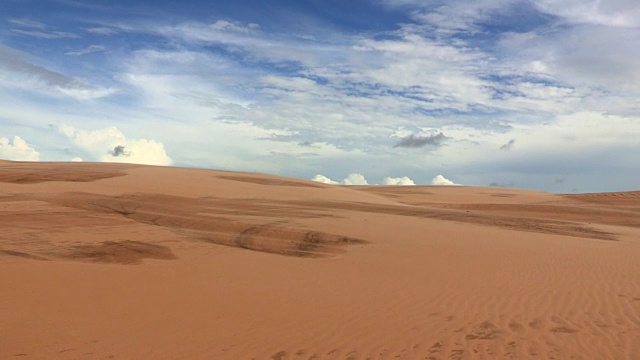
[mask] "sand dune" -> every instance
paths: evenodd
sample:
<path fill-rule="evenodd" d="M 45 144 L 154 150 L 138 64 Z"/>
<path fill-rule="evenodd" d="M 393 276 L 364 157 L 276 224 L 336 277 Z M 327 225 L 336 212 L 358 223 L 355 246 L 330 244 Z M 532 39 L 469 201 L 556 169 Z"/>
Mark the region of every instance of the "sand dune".
<path fill-rule="evenodd" d="M 101 163 L 29 163 L 0 161 L 0 359 L 549 359 L 635 359 L 640 350 L 640 192 L 567 195 L 508 189 L 461 187 L 345 187 L 259 174 Z"/>

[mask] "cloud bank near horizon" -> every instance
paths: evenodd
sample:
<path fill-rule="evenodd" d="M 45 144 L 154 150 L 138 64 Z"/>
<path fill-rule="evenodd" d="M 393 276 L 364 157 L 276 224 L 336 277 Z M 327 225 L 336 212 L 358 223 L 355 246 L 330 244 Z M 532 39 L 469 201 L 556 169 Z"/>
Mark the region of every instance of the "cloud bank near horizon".
<path fill-rule="evenodd" d="M 33 147 L 20 137 L 20 136 L 15 135 L 12 140 L 6 137 L 0 137 L 0 159 L 19 161 L 40 161 L 40 153 Z"/>
<path fill-rule="evenodd" d="M 310 180 L 322 183 L 334 185 L 370 185 L 365 176 L 359 173 L 350 173 L 345 179 L 340 182 L 335 181 L 323 175 L 318 174 Z M 415 186 L 416 184 L 413 180 L 407 177 L 397 177 L 397 178 L 386 176 L 382 181 L 382 185 L 391 186 Z M 431 185 L 448 186 L 455 186 L 459 185 L 441 175 L 436 175 L 431 181 Z"/>
<path fill-rule="evenodd" d="M 154 140 L 140 139 L 127 139 L 125 135 L 115 127 L 110 127 L 103 129 L 90 131 L 86 130 L 79 130 L 67 125 L 62 125 L 57 129 L 63 134 L 73 141 L 76 146 L 90 154 L 94 160 L 105 162 L 116 162 L 131 163 L 151 165 L 171 165 L 172 161 L 168 156 L 162 143 Z"/>

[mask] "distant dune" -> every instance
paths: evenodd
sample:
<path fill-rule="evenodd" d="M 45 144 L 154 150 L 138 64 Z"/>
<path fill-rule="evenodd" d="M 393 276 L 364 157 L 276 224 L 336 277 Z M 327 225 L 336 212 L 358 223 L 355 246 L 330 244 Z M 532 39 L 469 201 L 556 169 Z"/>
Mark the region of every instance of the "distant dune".
<path fill-rule="evenodd" d="M 16 162 L 0 161 L 0 359 L 547 359 L 637 359 L 640 353 L 640 192 L 567 195 L 498 188 L 419 186 L 338 186 L 267 175 L 127 164 Z"/>

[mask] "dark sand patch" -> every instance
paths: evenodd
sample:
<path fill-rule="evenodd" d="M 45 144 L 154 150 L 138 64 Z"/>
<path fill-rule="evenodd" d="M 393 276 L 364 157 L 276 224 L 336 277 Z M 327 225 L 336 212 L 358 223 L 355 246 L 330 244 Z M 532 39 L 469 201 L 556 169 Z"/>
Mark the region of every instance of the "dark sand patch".
<path fill-rule="evenodd" d="M 136 241 L 127 240 L 118 242 L 107 241 L 100 244 L 90 245 L 82 245 L 74 247 L 72 251 L 63 256 L 68 259 L 92 261 L 93 262 L 123 264 L 139 264 L 145 259 L 173 260 L 177 258 L 168 247 Z"/>
<path fill-rule="evenodd" d="M 484 213 L 471 213 L 461 210 L 444 209 L 436 207 L 416 206 L 365 204 L 326 202 L 316 206 L 327 208 L 365 212 L 434 219 L 499 227 L 512 230 L 543 233 L 603 240 L 616 240 L 615 234 L 598 230 L 578 222 L 542 219 L 509 215 L 502 213 L 498 214 Z"/>
<path fill-rule="evenodd" d="M 29 254 L 24 252 L 9 250 L 0 250 L 0 253 L 5 254 L 11 256 L 23 258 L 27 259 L 44 261 L 48 261 L 49 259 L 40 256 Z"/>
<path fill-rule="evenodd" d="M 578 194 L 564 195 L 564 197 L 574 200 L 577 200 L 583 202 L 597 204 L 621 206 L 631 206 L 636 207 L 640 206 L 640 191 L 629 191 L 627 192 L 594 193 L 584 194 Z"/>
<path fill-rule="evenodd" d="M 30 163 L 18 162 L 4 162 L 0 164 L 0 182 L 20 184 L 33 184 L 52 181 L 85 182 L 91 182 L 97 180 L 127 175 L 123 170 L 134 166 L 127 164 L 118 167 L 110 163 L 111 167 L 98 164 L 66 163 L 39 163 L 38 166 L 34 166 Z"/>
<path fill-rule="evenodd" d="M 276 186 L 286 186 L 301 187 L 322 188 L 326 186 L 318 184 L 311 183 L 307 181 L 295 181 L 282 179 L 272 178 L 257 177 L 245 176 L 239 176 L 225 175 L 223 176 L 216 176 L 219 178 L 230 180 L 255 184 L 261 185 Z"/>
<path fill-rule="evenodd" d="M 210 243 L 282 255 L 313 258 L 330 256 L 345 252 L 344 246 L 356 244 L 367 244 L 364 240 L 296 227 L 291 223 L 292 219 L 324 216 L 316 210 L 306 210 L 303 205 L 280 203 L 268 203 L 250 200 L 227 201 L 209 197 L 196 199 L 185 197 L 156 194 L 129 194 L 114 196 L 80 193 L 65 193 L 58 197 L 43 197 L 41 201 L 47 201 L 55 205 L 84 210 L 90 213 L 103 213 L 115 215 L 144 224 L 163 227 L 175 231 L 179 236 Z M 253 213 L 256 217 L 248 217 Z"/>

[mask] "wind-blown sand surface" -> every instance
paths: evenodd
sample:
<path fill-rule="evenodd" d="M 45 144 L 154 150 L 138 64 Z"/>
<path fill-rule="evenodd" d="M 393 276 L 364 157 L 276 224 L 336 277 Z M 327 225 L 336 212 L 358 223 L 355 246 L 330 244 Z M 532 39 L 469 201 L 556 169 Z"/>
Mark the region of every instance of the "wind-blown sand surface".
<path fill-rule="evenodd" d="M 0 167 L 0 359 L 483 359 L 637 359 L 640 353 L 640 192 L 574 195 L 560 195 L 531 191 L 466 187 L 344 187 L 256 174 L 118 164 L 1 162 Z"/>

